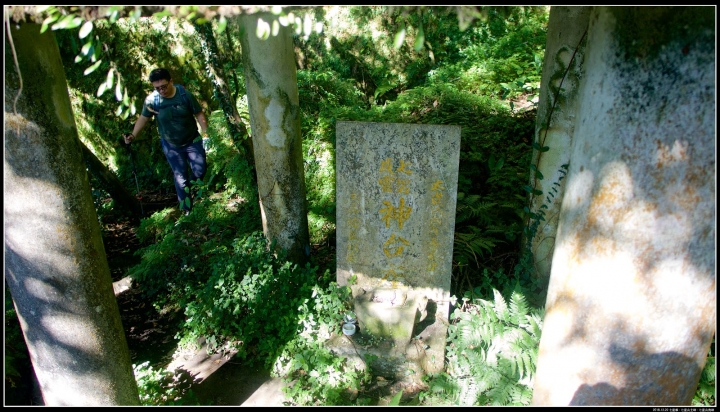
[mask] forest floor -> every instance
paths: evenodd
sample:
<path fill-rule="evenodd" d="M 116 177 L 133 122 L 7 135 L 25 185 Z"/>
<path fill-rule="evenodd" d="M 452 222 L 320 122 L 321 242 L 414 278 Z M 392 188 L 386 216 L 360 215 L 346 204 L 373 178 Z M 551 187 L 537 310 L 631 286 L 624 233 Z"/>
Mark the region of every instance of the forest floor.
<path fill-rule="evenodd" d="M 262 385 L 272 380 L 269 371 L 257 365 L 244 365 L 234 360 L 231 356 L 207 355 L 203 348 L 193 353 L 178 351 L 177 341 L 174 337 L 180 325 L 180 320 L 176 313 L 159 313 L 151 303 L 143 298 L 141 289 L 131 284 L 126 276 L 128 269 L 141 261 L 135 254 L 142 246 L 136 235 L 138 227 L 128 219 L 105 216 L 102 223 L 103 241 L 132 363 L 138 365 L 148 362 L 154 370 L 163 370 L 177 367 L 175 378 L 184 393 L 192 393 L 182 404 L 187 405 L 207 405 L 220 406 L 241 405 Z M 19 371 L 26 378 L 12 386 L 6 381 L 5 405 L 22 405 L 44 406 L 43 400 L 29 360 L 22 366 L 27 370 Z M 158 210 L 177 205 L 176 195 L 172 193 L 166 195 L 144 194 L 143 201 L 144 210 L 146 217 Z M 264 402 L 278 403 L 277 399 L 268 399 Z"/>
<path fill-rule="evenodd" d="M 154 370 L 174 370 L 176 384 L 187 397 L 181 404 L 186 405 L 233 406 L 282 406 L 285 399 L 281 389 L 280 379 L 271 377 L 270 372 L 258 362 L 249 365 L 233 358 L 234 353 L 208 355 L 203 346 L 197 351 L 179 350 L 175 335 L 179 329 L 182 313 L 161 313 L 151 303 L 143 298 L 141 286 L 133 285 L 127 276 L 128 269 L 139 263 L 141 258 L 134 253 L 143 247 L 136 234 L 138 227 L 126 218 L 104 216 L 102 227 L 104 245 L 132 363 L 138 365 L 148 362 Z M 6 401 L 6 405 L 43 405 L 42 397 L 30 363 L 26 362 L 33 384 L 28 381 L 20 394 L 15 394 L 11 403 Z M 149 216 L 156 211 L 176 205 L 175 193 L 164 195 L 146 193 L 143 198 L 144 215 Z M 395 388 L 391 385 L 386 386 L 379 378 L 375 385 L 370 385 L 362 395 L 371 399 L 371 405 L 384 405 L 401 387 Z"/>
<path fill-rule="evenodd" d="M 208 355 L 203 347 L 194 352 L 179 351 L 175 335 L 179 328 L 181 320 L 177 313 L 162 313 L 157 311 L 150 302 L 143 299 L 141 289 L 127 283 L 126 270 L 140 262 L 140 257 L 134 253 L 142 247 L 136 235 L 137 228 L 127 219 L 104 222 L 103 239 L 114 285 L 122 283 L 123 287 L 115 292 L 132 361 L 136 366 L 146 362 L 156 370 L 173 369 L 185 392 L 191 391 L 192 395 L 182 404 L 224 406 L 241 405 L 262 385 L 271 379 L 269 371 L 257 365 L 245 365 L 233 359 L 231 355 Z M 177 202 L 175 193 L 165 195 L 144 195 L 143 201 L 146 217 L 158 210 L 175 206 Z"/>

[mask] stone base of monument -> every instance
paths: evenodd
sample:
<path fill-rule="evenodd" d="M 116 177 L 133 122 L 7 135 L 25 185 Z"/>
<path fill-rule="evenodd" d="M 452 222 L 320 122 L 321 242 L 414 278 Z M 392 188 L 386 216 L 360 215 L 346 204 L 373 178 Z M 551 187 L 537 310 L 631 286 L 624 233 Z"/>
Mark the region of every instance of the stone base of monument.
<path fill-rule="evenodd" d="M 445 349 L 448 322 L 449 303 L 430 300 L 423 295 L 409 291 L 400 291 L 396 289 L 377 289 L 363 293 L 354 293 L 354 311 L 357 316 L 358 326 L 354 335 L 348 336 L 340 334 L 332 336 L 326 343 L 327 347 L 359 369 L 369 368 L 372 376 L 380 376 L 388 380 L 405 383 L 402 387 L 423 387 L 422 377 L 427 374 L 444 371 Z"/>

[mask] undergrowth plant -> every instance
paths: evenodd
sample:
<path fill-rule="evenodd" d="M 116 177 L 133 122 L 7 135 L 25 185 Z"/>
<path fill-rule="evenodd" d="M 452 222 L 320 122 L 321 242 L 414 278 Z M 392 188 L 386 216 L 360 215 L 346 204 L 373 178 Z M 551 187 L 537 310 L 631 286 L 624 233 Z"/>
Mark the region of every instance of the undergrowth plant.
<path fill-rule="evenodd" d="M 192 390 L 186 387 L 182 386 L 183 382 L 180 378 L 179 373 L 160 369 L 153 368 L 148 361 L 138 365 L 133 365 L 133 371 L 137 383 L 141 405 L 144 406 L 174 406 L 199 405 L 196 397 Z"/>
<path fill-rule="evenodd" d="M 692 406 L 716 406 L 716 343 L 714 336 L 710 346 L 704 367 L 701 373 L 699 383 L 692 401 Z"/>
<path fill-rule="evenodd" d="M 427 376 L 429 390 L 421 393 L 420 398 L 424 404 L 445 404 L 467 406 L 528 406 L 532 398 L 532 384 L 535 373 L 542 326 L 543 310 L 531 308 L 520 291 L 513 291 L 508 300 L 498 291 L 494 290 L 494 300 L 463 298 L 463 304 L 451 314 L 451 323 L 448 327 L 447 371 Z"/>

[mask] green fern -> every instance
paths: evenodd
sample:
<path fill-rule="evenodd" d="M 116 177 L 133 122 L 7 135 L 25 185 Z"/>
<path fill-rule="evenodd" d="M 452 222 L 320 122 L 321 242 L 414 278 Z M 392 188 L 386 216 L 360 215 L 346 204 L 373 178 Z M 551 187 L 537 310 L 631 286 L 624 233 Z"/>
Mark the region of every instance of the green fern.
<path fill-rule="evenodd" d="M 448 330 L 448 373 L 457 383 L 456 389 L 445 394 L 455 405 L 513 405 L 518 406 L 529 405 L 532 395 L 532 380 L 536 371 L 537 355 L 542 325 L 542 310 L 530 309 L 525 297 L 520 292 L 513 292 L 508 301 L 498 290 L 493 290 L 494 300 L 476 299 L 472 301 L 465 299 L 465 304 L 453 312 L 451 316 L 452 323 Z"/>

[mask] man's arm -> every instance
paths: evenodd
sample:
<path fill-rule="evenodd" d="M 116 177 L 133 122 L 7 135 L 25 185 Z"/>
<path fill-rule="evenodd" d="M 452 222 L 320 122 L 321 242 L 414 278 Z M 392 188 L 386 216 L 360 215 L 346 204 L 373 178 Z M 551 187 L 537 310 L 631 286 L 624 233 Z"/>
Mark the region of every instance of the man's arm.
<path fill-rule="evenodd" d="M 195 116 L 201 128 L 201 133 L 203 137 L 207 137 L 207 133 L 208 127 L 207 120 L 204 114 L 205 113 L 201 111 L 201 112 L 196 113 Z"/>
<path fill-rule="evenodd" d="M 141 114 L 135 124 L 132 133 L 124 136 L 126 144 L 130 144 L 135 138 L 142 130 L 145 126 L 149 119 Z"/>

